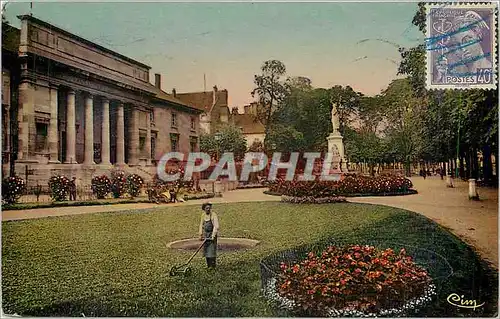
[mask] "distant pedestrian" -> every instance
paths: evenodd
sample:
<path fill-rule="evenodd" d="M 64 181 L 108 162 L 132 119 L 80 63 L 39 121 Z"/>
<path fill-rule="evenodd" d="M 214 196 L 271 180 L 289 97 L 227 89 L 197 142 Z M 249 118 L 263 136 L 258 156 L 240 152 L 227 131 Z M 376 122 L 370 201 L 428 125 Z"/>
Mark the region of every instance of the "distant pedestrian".
<path fill-rule="evenodd" d="M 73 177 L 71 181 L 70 180 L 70 185 L 69 189 L 70 193 L 70 201 L 76 201 L 76 195 L 77 191 L 76 182 L 76 177 Z"/>
<path fill-rule="evenodd" d="M 444 169 L 442 168 L 439 169 L 439 174 L 441 178 L 442 181 L 444 178 Z"/>

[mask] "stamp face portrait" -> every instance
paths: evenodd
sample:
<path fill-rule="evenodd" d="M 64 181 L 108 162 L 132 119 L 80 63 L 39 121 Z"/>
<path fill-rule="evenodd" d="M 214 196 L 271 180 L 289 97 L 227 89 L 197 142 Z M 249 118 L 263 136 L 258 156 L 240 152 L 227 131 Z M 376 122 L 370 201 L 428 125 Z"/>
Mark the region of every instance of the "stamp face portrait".
<path fill-rule="evenodd" d="M 496 20 L 497 8 L 495 4 L 474 4 L 459 4 L 447 5 L 440 4 L 426 5 L 427 23 L 426 38 L 427 72 L 427 79 L 426 84 L 428 89 L 467 89 L 471 88 L 488 89 L 496 88 L 497 79 L 496 50 Z"/>

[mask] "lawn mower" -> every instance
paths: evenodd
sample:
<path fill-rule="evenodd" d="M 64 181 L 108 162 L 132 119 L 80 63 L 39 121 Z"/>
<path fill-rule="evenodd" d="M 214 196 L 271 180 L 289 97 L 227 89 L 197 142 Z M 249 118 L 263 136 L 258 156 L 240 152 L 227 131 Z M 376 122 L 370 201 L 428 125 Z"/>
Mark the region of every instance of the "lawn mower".
<path fill-rule="evenodd" d="M 185 275 L 189 275 L 190 274 L 192 270 L 188 265 L 205 244 L 206 242 L 212 240 L 210 239 L 205 239 L 197 249 L 187 261 L 187 262 L 181 265 L 173 266 L 170 270 L 169 275 L 171 276 L 175 276 L 179 274 Z"/>

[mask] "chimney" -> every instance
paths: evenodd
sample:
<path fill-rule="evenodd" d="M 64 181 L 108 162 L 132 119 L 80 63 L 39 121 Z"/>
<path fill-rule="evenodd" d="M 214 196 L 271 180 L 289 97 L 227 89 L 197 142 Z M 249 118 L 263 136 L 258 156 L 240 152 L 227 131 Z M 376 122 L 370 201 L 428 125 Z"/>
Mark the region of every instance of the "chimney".
<path fill-rule="evenodd" d="M 157 73 L 155 73 L 155 87 L 161 90 L 161 75 Z"/>
<path fill-rule="evenodd" d="M 174 87 L 172 90 L 172 94 L 175 98 L 176 96 L 176 90 Z"/>

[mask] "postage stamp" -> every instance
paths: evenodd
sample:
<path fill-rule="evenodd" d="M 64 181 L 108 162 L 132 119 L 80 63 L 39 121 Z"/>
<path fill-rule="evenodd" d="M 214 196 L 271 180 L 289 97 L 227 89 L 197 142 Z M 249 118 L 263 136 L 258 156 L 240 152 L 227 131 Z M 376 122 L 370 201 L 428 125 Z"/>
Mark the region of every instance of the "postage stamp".
<path fill-rule="evenodd" d="M 427 75 L 426 84 L 428 89 L 470 89 L 474 88 L 485 89 L 495 89 L 497 85 L 497 74 L 496 37 L 497 27 L 496 22 L 497 8 L 496 4 L 456 3 L 458 4 L 426 4 L 427 21 L 426 28 L 426 39 Z"/>

